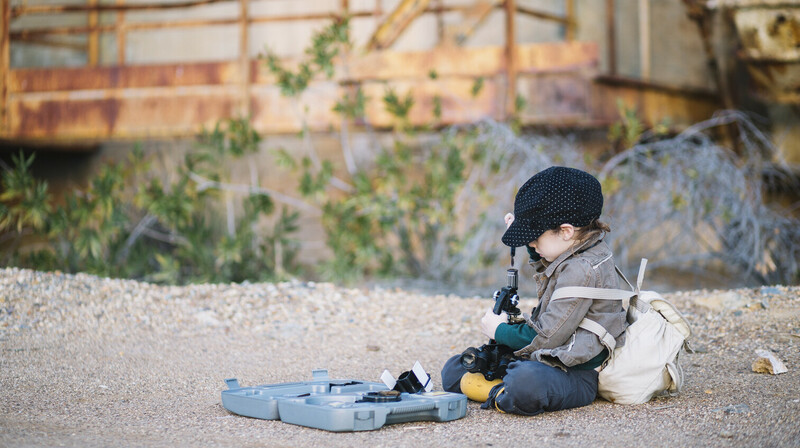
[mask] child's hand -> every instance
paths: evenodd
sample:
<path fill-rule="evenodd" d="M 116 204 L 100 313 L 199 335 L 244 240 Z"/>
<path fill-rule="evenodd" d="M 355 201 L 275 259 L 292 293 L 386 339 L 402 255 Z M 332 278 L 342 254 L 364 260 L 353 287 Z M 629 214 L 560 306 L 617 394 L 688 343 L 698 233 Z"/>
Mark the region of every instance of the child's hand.
<path fill-rule="evenodd" d="M 515 218 L 513 214 L 511 213 L 507 213 L 504 218 L 505 223 L 508 229 L 513 222 Z"/>
<path fill-rule="evenodd" d="M 491 339 L 495 339 L 495 333 L 498 326 L 502 323 L 507 323 L 508 319 L 507 313 L 503 312 L 499 315 L 494 314 L 492 309 L 490 307 L 481 319 L 481 332 L 485 335 Z"/>

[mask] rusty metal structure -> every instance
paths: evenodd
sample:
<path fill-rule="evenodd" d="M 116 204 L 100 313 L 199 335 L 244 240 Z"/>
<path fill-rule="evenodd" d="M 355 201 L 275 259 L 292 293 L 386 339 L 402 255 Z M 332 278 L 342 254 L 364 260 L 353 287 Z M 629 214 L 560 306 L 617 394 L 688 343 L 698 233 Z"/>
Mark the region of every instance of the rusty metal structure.
<path fill-rule="evenodd" d="M 738 42 L 736 50 L 734 62 L 744 66 L 752 82 L 752 92 L 764 102 L 782 104 L 800 104 L 800 3 L 793 1 L 767 0 L 726 0 L 715 2 L 704 0 L 684 0 L 689 17 L 697 23 L 709 64 L 726 107 L 733 107 L 736 102 L 735 98 L 741 95 L 725 76 L 733 70 L 723 70 L 724 56 L 712 44 L 714 32 L 714 14 L 722 14 L 726 21 L 731 24 Z"/>
<path fill-rule="evenodd" d="M 263 133 L 293 133 L 303 129 L 326 131 L 341 126 L 341 117 L 332 110 L 337 100 L 354 85 L 360 86 L 367 96 L 366 114 L 372 127 L 390 127 L 392 118 L 384 110 L 380 101 L 387 87 L 412 94 L 415 102 L 409 118 L 412 125 L 430 125 L 435 101 L 441 101 L 441 115 L 435 125 L 465 123 L 484 117 L 503 120 L 516 113 L 523 125 L 604 126 L 618 118 L 617 97 L 637 108 L 643 118 L 653 124 L 668 114 L 677 128 L 709 117 L 722 103 L 714 92 L 652 84 L 647 78 L 646 63 L 639 81 L 616 76 L 614 0 L 605 0 L 609 71 L 598 73 L 599 49 L 597 43 L 575 41 L 574 0 L 564 0 L 563 16 L 519 6 L 515 0 L 477 0 L 465 6 L 445 6 L 441 0 L 400 0 L 392 11 L 383 11 L 379 0 L 372 9 L 352 10 L 349 0 L 340 0 L 337 10 L 308 14 L 282 15 L 256 15 L 249 6 L 251 0 L 192 0 L 146 3 L 101 3 L 89 0 L 84 4 L 12 4 L 11 0 L 2 0 L 0 55 L 1 96 L 0 139 L 6 142 L 55 145 L 83 144 L 118 139 L 138 139 L 189 136 L 223 117 L 250 116 L 255 129 Z M 299 97 L 306 107 L 303 117 L 287 112 L 296 109 L 291 99 L 283 97 L 263 62 L 250 56 L 249 27 L 262 23 L 315 21 L 347 17 L 374 17 L 377 24 L 365 49 L 343 57 L 347 68 L 330 79 L 314 79 L 314 88 Z M 239 27 L 238 56 L 229 60 L 138 65 L 125 60 L 126 34 L 133 31 L 211 27 L 219 25 Z M 11 68 L 9 50 L 11 44 L 70 45 L 53 37 L 86 35 L 86 66 L 75 67 Z M 392 50 L 392 46 L 413 21 L 426 14 L 440 15 L 457 12 L 463 19 L 457 26 L 440 27 L 439 44 L 430 51 L 402 52 Z M 125 15 L 133 12 L 177 10 L 186 11 L 216 3 L 239 4 L 237 18 L 130 21 Z M 522 15 L 563 26 L 564 41 L 538 44 L 521 44 L 515 41 L 516 19 Z M 497 9 L 505 14 L 505 46 L 469 48 L 461 45 Z M 86 25 L 65 26 L 13 27 L 22 18 L 34 15 L 86 14 Z M 115 64 L 101 65 L 98 58 L 100 34 L 114 37 L 118 49 Z M 519 95 L 527 101 L 523 111 L 515 111 L 515 100 Z M 477 95 L 473 89 L 476 79 L 484 80 L 484 86 Z M 649 42 L 644 41 L 642 58 L 648 59 Z M 100 20 L 100 14 L 114 14 L 114 21 Z"/>

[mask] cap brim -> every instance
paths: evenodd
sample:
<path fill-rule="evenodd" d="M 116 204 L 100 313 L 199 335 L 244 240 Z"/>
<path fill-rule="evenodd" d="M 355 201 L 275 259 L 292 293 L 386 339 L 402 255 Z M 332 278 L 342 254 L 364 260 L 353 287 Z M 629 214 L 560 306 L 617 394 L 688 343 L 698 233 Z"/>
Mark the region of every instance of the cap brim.
<path fill-rule="evenodd" d="M 531 225 L 523 224 L 516 219 L 508 228 L 501 239 L 502 243 L 510 247 L 517 247 L 526 246 L 531 242 L 540 237 L 544 230 L 534 229 Z"/>

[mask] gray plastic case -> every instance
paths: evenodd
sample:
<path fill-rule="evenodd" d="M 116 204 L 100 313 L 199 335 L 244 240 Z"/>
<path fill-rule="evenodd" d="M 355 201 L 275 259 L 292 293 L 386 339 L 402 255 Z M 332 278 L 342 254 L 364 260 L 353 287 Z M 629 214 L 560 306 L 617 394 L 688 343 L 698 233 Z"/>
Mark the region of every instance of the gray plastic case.
<path fill-rule="evenodd" d="M 223 406 L 230 412 L 243 416 L 271 420 L 279 419 L 283 422 L 337 432 L 371 430 L 377 429 L 386 424 L 420 421 L 446 422 L 466 416 L 467 398 L 462 394 L 445 392 L 401 393 L 399 401 L 385 402 L 360 402 L 367 393 L 390 390 L 385 384 L 355 380 L 334 380 L 329 378 L 326 370 L 314 370 L 312 381 L 274 384 L 249 387 L 240 387 L 236 379 L 226 379 L 229 389 L 221 392 Z"/>

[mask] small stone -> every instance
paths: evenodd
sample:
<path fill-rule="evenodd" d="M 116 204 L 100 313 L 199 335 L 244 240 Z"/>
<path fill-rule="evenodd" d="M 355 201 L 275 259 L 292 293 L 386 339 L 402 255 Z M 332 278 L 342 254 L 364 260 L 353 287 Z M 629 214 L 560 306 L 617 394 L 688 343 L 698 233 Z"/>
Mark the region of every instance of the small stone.
<path fill-rule="evenodd" d="M 734 437 L 734 433 L 730 431 L 726 430 L 724 430 L 719 433 L 720 437 L 727 438 L 732 438 Z"/>
<path fill-rule="evenodd" d="M 750 412 L 750 409 L 748 405 L 743 403 L 739 403 L 741 404 L 731 405 L 714 409 L 713 411 L 717 412 L 721 411 L 727 414 L 745 414 Z"/>
<path fill-rule="evenodd" d="M 772 353 L 766 350 L 759 349 L 754 352 L 760 357 L 752 363 L 752 371 L 758 373 L 767 373 L 775 375 L 788 372 L 788 370 L 781 360 L 780 360 Z"/>
<path fill-rule="evenodd" d="M 770 287 L 764 286 L 760 288 L 760 294 L 763 295 L 777 295 L 781 294 L 781 292 L 778 288 L 774 287 Z"/>

